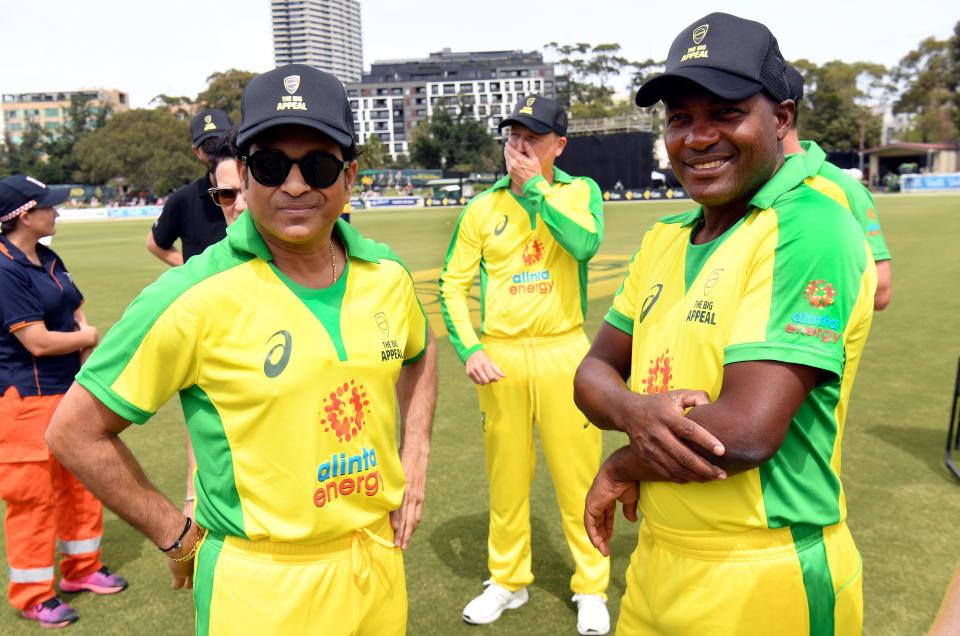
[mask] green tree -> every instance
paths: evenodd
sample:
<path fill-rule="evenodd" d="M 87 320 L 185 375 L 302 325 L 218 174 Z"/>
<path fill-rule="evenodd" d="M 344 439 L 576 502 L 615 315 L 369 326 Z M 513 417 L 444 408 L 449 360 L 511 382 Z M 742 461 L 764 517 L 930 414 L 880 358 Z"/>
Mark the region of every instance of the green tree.
<path fill-rule="evenodd" d="M 911 115 L 911 128 L 906 137 L 912 141 L 945 143 L 957 140 L 960 123 L 960 98 L 957 93 L 960 70 L 960 22 L 958 22 L 951 38 L 944 40 L 929 37 L 920 42 L 917 48 L 903 57 L 893 71 L 893 80 L 900 93 L 893 107 L 894 113 L 906 113 Z"/>
<path fill-rule="evenodd" d="M 76 159 L 75 146 L 84 136 L 104 126 L 112 113 L 110 105 L 97 105 L 90 95 L 73 94 L 62 128 L 54 134 L 48 135 L 43 144 L 45 158 L 47 179 L 54 183 L 65 183 L 77 181 L 80 177 L 80 167 Z"/>
<path fill-rule="evenodd" d="M 195 108 L 195 104 L 193 99 L 187 96 L 171 96 L 164 94 L 159 94 L 152 99 L 149 104 L 154 107 L 168 110 L 179 119 L 185 119 L 190 117 Z"/>
<path fill-rule="evenodd" d="M 487 131 L 483 124 L 474 120 L 462 106 L 455 118 L 442 106 L 435 109 L 432 116 L 428 120 L 422 121 L 414 131 L 410 149 L 410 159 L 412 164 L 425 168 L 442 168 L 463 172 L 493 171 L 500 162 L 500 151 L 497 142 Z"/>
<path fill-rule="evenodd" d="M 104 127 L 85 136 L 77 143 L 75 149 L 82 179 L 87 183 L 106 183 L 111 181 L 135 189 L 145 189 L 158 194 L 163 194 L 202 175 L 205 168 L 192 156 L 187 123 L 177 119 L 168 111 L 137 109 L 118 114 L 111 118 Z"/>
<path fill-rule="evenodd" d="M 879 101 L 878 92 L 882 90 L 888 71 L 881 65 L 863 62 L 848 63 L 836 60 L 818 66 L 807 60 L 799 60 L 792 63 L 805 78 L 804 97 L 799 110 L 798 127 L 801 138 L 814 139 L 828 150 L 839 151 L 854 151 L 877 145 L 881 140 L 882 118 L 875 111 Z"/>
<path fill-rule="evenodd" d="M 223 110 L 228 113 L 231 119 L 236 123 L 240 121 L 240 106 L 242 90 L 252 78 L 256 76 L 256 73 L 234 69 L 230 69 L 223 72 L 216 72 L 207 78 L 208 87 L 196 97 L 195 104 L 201 109 L 214 108 Z"/>
<path fill-rule="evenodd" d="M 389 156 L 386 144 L 383 143 L 376 134 L 371 134 L 367 139 L 367 143 L 360 145 L 361 154 L 358 161 L 360 170 L 371 169 L 377 169 L 385 166 Z"/>

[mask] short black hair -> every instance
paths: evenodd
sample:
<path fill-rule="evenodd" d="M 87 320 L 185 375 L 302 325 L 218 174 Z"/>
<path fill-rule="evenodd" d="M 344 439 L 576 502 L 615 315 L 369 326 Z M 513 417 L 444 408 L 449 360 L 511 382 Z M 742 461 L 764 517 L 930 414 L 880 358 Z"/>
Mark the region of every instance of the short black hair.
<path fill-rule="evenodd" d="M 17 226 L 19 220 L 19 216 L 0 223 L 0 233 L 4 234 L 8 234 L 13 231 L 14 231 Z"/>
<path fill-rule="evenodd" d="M 236 143 L 239 127 L 233 126 L 225 131 L 217 140 L 217 144 L 212 150 L 209 156 L 211 168 L 211 172 L 215 171 L 217 166 L 223 161 L 231 159 L 234 160 L 239 160 L 240 155 Z"/>

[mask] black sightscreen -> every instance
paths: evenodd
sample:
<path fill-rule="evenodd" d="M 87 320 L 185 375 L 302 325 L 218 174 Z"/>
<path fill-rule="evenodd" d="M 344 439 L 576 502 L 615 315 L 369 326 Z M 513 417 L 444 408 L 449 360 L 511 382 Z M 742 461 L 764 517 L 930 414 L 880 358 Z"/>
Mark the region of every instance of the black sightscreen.
<path fill-rule="evenodd" d="M 619 180 L 626 189 L 644 188 L 651 185 L 650 173 L 653 169 L 653 135 L 645 132 L 633 132 L 604 135 L 568 137 L 567 147 L 555 165 L 573 176 L 589 176 L 597 182 L 601 190 L 612 190 Z"/>

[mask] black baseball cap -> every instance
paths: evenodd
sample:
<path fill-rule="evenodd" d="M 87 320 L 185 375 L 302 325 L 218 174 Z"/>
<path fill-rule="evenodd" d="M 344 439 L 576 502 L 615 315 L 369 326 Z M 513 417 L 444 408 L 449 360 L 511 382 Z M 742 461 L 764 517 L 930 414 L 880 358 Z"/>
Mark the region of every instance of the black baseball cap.
<path fill-rule="evenodd" d="M 692 23 L 675 38 L 670 48 L 664 73 L 650 79 L 640 87 L 635 100 L 638 106 L 649 107 L 661 100 L 674 78 L 688 79 L 724 99 L 735 100 L 745 99 L 762 90 L 779 102 L 789 98 L 785 73 L 786 65 L 776 39 L 767 27 L 760 23 L 717 11 Z"/>
<path fill-rule="evenodd" d="M 233 125 L 227 113 L 219 109 L 208 109 L 200 112 L 193 117 L 190 122 L 190 130 L 193 146 L 198 147 L 207 139 L 213 137 L 219 138 L 228 129 Z"/>
<path fill-rule="evenodd" d="M 791 65 L 787 63 L 785 72 L 788 89 L 788 98 L 793 100 L 798 106 L 804 95 L 804 79 L 798 70 Z"/>
<path fill-rule="evenodd" d="M 253 78 L 243 90 L 241 101 L 241 122 L 237 142 L 241 154 L 245 154 L 254 136 L 272 127 L 283 125 L 300 125 L 314 129 L 326 135 L 343 148 L 352 148 L 355 143 L 353 116 L 343 84 L 334 75 L 305 64 L 289 64 L 264 73 Z"/>
<path fill-rule="evenodd" d="M 18 174 L 0 180 L 0 222 L 5 222 L 19 217 L 32 209 L 50 207 L 63 203 L 69 197 L 69 188 L 50 188 L 40 181 L 32 177 Z"/>
<path fill-rule="evenodd" d="M 548 97 L 534 94 L 522 98 L 516 105 L 510 116 L 499 123 L 499 130 L 509 125 L 518 124 L 525 126 L 536 134 L 545 134 L 552 131 L 561 136 L 565 136 L 567 131 L 568 119 L 566 112 L 556 101 Z"/>

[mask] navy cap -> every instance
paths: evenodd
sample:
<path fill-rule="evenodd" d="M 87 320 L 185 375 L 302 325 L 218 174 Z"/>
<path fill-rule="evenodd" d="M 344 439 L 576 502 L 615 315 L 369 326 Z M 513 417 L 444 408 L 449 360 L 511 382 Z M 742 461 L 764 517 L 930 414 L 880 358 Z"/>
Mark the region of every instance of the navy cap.
<path fill-rule="evenodd" d="M 798 106 L 804 95 L 804 79 L 800 72 L 791 65 L 787 64 L 786 69 L 786 77 L 788 88 L 788 98 L 793 100 Z"/>
<path fill-rule="evenodd" d="M 62 203 L 69 197 L 69 188 L 49 188 L 42 182 L 32 177 L 18 174 L 0 180 L 0 222 L 5 222 L 19 217 L 32 209 L 51 207 Z"/>
<path fill-rule="evenodd" d="M 665 72 L 645 82 L 636 94 L 636 105 L 643 107 L 649 107 L 661 100 L 672 79 L 679 78 L 689 80 L 724 99 L 733 100 L 745 99 L 764 89 L 774 100 L 781 101 L 789 98 L 785 73 L 786 65 L 776 39 L 764 24 L 724 13 L 712 13 L 696 21 L 683 30 L 673 41 L 666 61 Z"/>
<path fill-rule="evenodd" d="M 552 131 L 561 136 L 566 136 L 568 120 L 565 110 L 553 99 L 539 95 L 530 95 L 521 99 L 516 105 L 510 116 L 499 123 L 499 130 L 509 125 L 518 124 L 525 126 L 536 134 L 545 134 Z"/>
<path fill-rule="evenodd" d="M 352 111 L 343 85 L 336 76 L 308 65 L 300 64 L 289 64 L 256 76 L 244 88 L 241 99 L 241 122 L 237 142 L 241 153 L 245 154 L 254 136 L 270 128 L 282 125 L 299 125 L 314 129 L 326 135 L 343 148 L 350 148 L 356 145 Z"/>
<path fill-rule="evenodd" d="M 228 129 L 234 125 L 225 111 L 218 109 L 209 109 L 200 112 L 191 119 L 190 124 L 190 129 L 192 141 L 194 147 L 199 147 L 202 142 L 209 138 L 214 137 L 219 138 Z"/>

